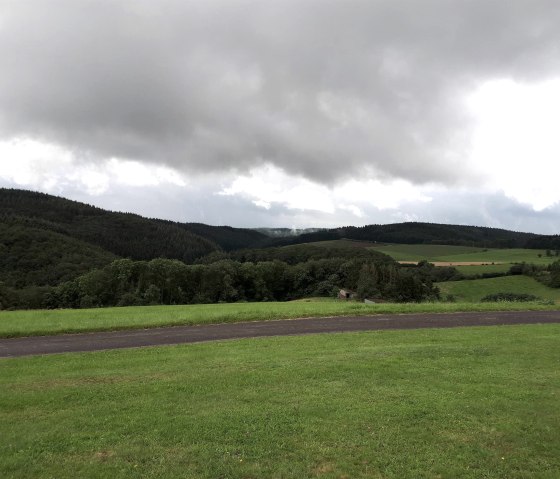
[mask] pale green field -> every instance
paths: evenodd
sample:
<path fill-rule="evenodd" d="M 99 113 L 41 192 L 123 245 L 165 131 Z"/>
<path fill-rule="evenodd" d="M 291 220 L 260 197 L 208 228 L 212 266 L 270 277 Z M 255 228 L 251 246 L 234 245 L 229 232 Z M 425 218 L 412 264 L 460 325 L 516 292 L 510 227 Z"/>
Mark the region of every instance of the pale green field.
<path fill-rule="evenodd" d="M 542 298 L 560 302 L 560 289 L 550 288 L 529 277 L 520 275 L 518 276 L 509 276 L 494 278 L 445 282 L 436 284 L 440 289 L 443 296 L 450 294 L 456 297 L 458 301 L 476 302 L 486 295 L 503 292 L 508 293 L 531 294 Z"/>
<path fill-rule="evenodd" d="M 510 263 L 523 262 L 539 264 L 548 264 L 554 261 L 557 257 L 547 257 L 544 250 L 520 249 L 501 249 L 466 247 L 462 246 L 432 245 L 409 245 L 396 244 L 392 245 L 375 246 L 374 249 L 389 255 L 398 261 L 414 261 L 427 260 L 431 262 L 437 261 L 446 262 L 497 262 Z"/>
<path fill-rule="evenodd" d="M 510 304 L 440 303 L 372 304 L 341 301 L 304 301 L 286 302 L 218 304 L 167 306 L 146 306 L 67 310 L 0 311 L 0 337 L 7 337 L 60 334 L 64 333 L 145 328 L 166 326 L 223 323 L 291 318 L 362 315 L 441 312 L 515 310 L 539 310 L 554 309 L 553 306 L 538 303 Z"/>
<path fill-rule="evenodd" d="M 203 344 L 7 359 L 0 360 L 0 478 L 166 478 L 209 479 L 221 478 L 430 479 L 438 478 L 549 479 L 560 478 L 560 367 L 560 324 L 371 332 L 227 341 Z"/>
<path fill-rule="evenodd" d="M 310 243 L 319 246 L 328 246 L 349 247 L 370 248 L 388 255 L 397 261 L 417 261 L 426 260 L 430 262 L 472 262 L 505 263 L 501 265 L 468 266 L 468 268 L 477 268 L 466 274 L 478 274 L 486 272 L 506 271 L 512 263 L 524 262 L 538 264 L 548 264 L 560 258 L 555 256 L 547 257 L 545 250 L 522 249 L 518 248 L 505 249 L 445 245 L 419 244 L 376 244 L 371 242 L 343 240 L 338 240 Z M 462 266 L 460 268 L 467 268 Z"/>

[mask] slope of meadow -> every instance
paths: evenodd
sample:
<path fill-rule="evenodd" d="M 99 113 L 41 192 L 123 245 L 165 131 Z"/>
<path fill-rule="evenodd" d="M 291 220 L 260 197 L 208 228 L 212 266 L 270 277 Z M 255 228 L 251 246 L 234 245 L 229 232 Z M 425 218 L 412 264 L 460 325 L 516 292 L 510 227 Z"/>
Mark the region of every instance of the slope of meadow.
<path fill-rule="evenodd" d="M 431 262 L 475 262 L 516 263 L 523 262 L 539 264 L 548 264 L 553 261 L 556 257 L 547 257 L 545 250 L 538 250 L 514 248 L 504 249 L 484 248 L 480 248 L 460 246 L 438 245 L 394 245 L 385 245 L 375 246 L 374 249 L 384 253 L 392 257 L 398 261 L 414 261 L 427 260 Z"/>

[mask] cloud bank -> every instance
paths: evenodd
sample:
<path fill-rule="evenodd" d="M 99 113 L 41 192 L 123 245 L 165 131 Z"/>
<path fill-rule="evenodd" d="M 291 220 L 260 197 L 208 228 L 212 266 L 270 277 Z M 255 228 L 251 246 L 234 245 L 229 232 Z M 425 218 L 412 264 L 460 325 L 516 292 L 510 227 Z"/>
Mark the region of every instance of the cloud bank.
<path fill-rule="evenodd" d="M 110 208 L 172 219 L 244 226 L 329 226 L 414 220 L 475 224 L 556 233 L 560 222 L 560 136 L 560 4 L 555 0 L 251 0 L 119 0 L 0 0 L 0 185 L 37 189 Z"/>
<path fill-rule="evenodd" d="M 112 158 L 156 163 L 188 173 L 245 173 L 268 164 L 290 174 L 328 185 L 351 178 L 401 179 L 417 184 L 432 182 L 451 185 L 473 179 L 475 174 L 465 161 L 472 124 L 461 99 L 485 79 L 506 77 L 528 82 L 549 77 L 560 71 L 560 4 L 551 0 L 489 2 L 485 0 L 366 1 L 298 0 L 184 2 L 178 0 L 146 1 L 4 0 L 0 7 L 0 136 L 4 139 L 17 137 L 32 138 L 67 147 L 82 161 L 99 162 Z"/>

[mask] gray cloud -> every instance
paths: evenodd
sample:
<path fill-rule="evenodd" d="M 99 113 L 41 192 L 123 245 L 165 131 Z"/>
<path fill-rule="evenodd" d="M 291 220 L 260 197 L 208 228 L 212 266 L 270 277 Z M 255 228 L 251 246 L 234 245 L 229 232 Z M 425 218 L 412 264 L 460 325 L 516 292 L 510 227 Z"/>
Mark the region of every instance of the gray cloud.
<path fill-rule="evenodd" d="M 347 175 L 407 178 L 414 182 L 437 181 L 450 184 L 470 172 L 464 161 L 469 122 L 457 101 L 484 79 L 508 77 L 529 81 L 560 73 L 560 6 L 556 0 L 436 0 L 357 0 L 183 1 L 177 0 L 147 1 L 4 0 L 0 5 L 0 137 L 28 136 L 68 146 L 90 161 L 114 156 L 164 164 L 189 172 L 242 171 L 269 162 L 293 174 L 328 183 Z"/>

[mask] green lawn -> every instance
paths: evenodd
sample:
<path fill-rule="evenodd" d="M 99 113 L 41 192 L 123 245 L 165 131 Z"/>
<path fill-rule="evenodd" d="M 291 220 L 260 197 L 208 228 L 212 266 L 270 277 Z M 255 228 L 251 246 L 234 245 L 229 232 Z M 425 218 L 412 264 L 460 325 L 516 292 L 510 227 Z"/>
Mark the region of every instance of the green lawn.
<path fill-rule="evenodd" d="M 544 299 L 548 299 L 560 302 L 560 289 L 550 288 L 529 277 L 520 275 L 485 279 L 444 282 L 437 284 L 441 291 L 442 295 L 451 294 L 455 296 L 458 301 L 476 302 L 486 295 L 502 292 L 531 294 Z"/>
<path fill-rule="evenodd" d="M 146 306 L 68 310 L 0 311 L 0 337 L 10 337 L 49 334 L 142 328 L 177 325 L 187 325 L 295 318 L 347 315 L 390 314 L 432 312 L 477 311 L 513 309 L 530 310 L 554 309 L 554 307 L 536 303 L 530 304 L 474 304 L 470 303 L 458 304 L 432 303 L 384 304 L 368 305 L 356 302 L 312 300 L 308 301 L 193 305 L 169 306 Z"/>
<path fill-rule="evenodd" d="M 179 346 L 0 360 L 0 476 L 8 478 L 306 478 L 370 478 L 407 479 L 440 478 L 555 479 L 560 477 L 560 367 L 560 325 L 528 325 L 494 327 L 334 334 L 232 341 Z"/>

